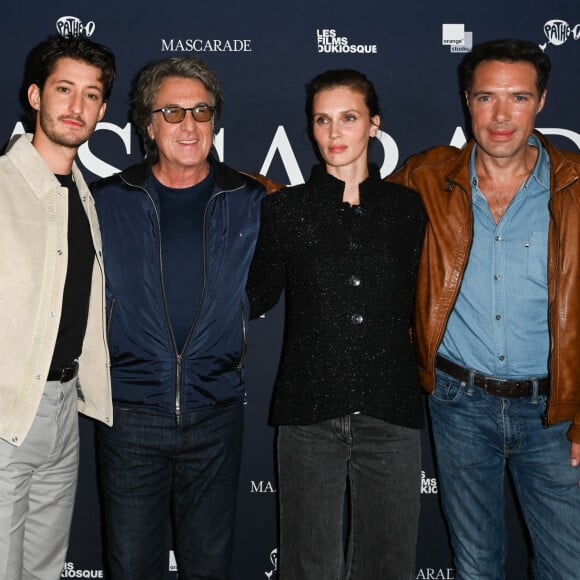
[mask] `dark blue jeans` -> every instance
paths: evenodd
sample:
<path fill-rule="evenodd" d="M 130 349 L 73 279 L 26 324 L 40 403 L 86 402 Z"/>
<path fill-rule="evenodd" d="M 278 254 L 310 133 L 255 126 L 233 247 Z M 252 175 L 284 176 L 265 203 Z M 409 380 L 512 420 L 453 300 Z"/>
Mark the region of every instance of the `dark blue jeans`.
<path fill-rule="evenodd" d="M 569 466 L 570 443 L 565 436 L 570 424 L 561 423 L 548 428 L 543 427 L 542 420 L 546 407 L 546 397 L 542 395 L 513 399 L 497 397 L 438 371 L 436 388 L 429 400 L 439 473 L 442 504 L 450 530 L 456 569 L 456 580 L 505 580 L 507 533 L 504 494 L 506 465 L 510 472 L 534 548 L 534 579 L 539 580 L 570 580 L 580 577 L 580 504 L 579 471 Z M 521 578 L 527 578 L 527 571 L 521 570 Z"/>
<path fill-rule="evenodd" d="M 409 580 L 414 577 L 416 544 L 420 498 L 420 434 L 418 430 L 398 426 L 361 414 L 345 416 L 308 426 L 280 426 L 278 432 L 278 450 L 280 525 L 280 580 Z M 345 531 L 345 500 L 348 495 L 350 502 L 350 520 Z M 348 533 L 348 545 L 345 551 L 345 537 Z"/>
<path fill-rule="evenodd" d="M 98 453 L 105 521 L 105 556 L 109 579 L 116 580 L 150 580 L 166 578 L 169 561 L 169 539 L 173 534 L 173 543 L 180 580 L 223 580 L 227 578 L 231 558 L 236 499 L 240 469 L 243 428 L 243 404 L 182 414 L 179 426 L 174 417 L 151 414 L 119 407 L 115 408 L 113 428 L 102 425 L 97 426 Z"/>

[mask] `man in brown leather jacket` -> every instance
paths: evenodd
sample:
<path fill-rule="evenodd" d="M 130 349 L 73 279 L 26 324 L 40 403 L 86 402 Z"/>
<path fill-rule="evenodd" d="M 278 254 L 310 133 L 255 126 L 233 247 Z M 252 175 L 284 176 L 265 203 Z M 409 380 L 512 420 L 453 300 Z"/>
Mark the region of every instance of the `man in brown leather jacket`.
<path fill-rule="evenodd" d="M 419 367 L 424 387 L 428 392 L 444 511 L 450 529 L 457 579 L 505 579 L 506 529 L 504 509 L 505 467 L 509 468 L 533 544 L 535 580 L 568 580 L 578 577 L 580 525 L 580 355 L 580 155 L 557 150 L 534 128 L 535 116 L 544 108 L 550 60 L 535 44 L 519 40 L 499 40 L 475 46 L 461 64 L 460 77 L 472 123 L 473 138 L 464 148 L 438 147 L 413 157 L 389 179 L 421 192 L 429 217 L 418 283 L 415 329 Z"/>

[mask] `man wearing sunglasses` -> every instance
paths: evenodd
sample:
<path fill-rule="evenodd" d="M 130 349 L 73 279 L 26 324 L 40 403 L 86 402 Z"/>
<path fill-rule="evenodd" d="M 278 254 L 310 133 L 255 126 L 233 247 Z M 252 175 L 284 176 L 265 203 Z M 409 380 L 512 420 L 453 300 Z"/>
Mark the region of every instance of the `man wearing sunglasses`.
<path fill-rule="evenodd" d="M 108 333 L 114 406 L 114 426 L 98 430 L 98 447 L 106 530 L 106 561 L 110 580 L 139 580 L 166 577 L 171 534 L 180 579 L 227 578 L 230 560 L 243 431 L 244 369 L 249 308 L 244 287 L 259 227 L 259 205 L 266 191 L 263 185 L 215 160 L 211 154 L 215 124 L 222 107 L 222 93 L 215 75 L 202 61 L 192 58 L 173 58 L 148 65 L 138 77 L 133 98 L 133 120 L 147 151 L 145 162 L 95 184 L 94 191 L 102 232 L 107 278 Z"/>

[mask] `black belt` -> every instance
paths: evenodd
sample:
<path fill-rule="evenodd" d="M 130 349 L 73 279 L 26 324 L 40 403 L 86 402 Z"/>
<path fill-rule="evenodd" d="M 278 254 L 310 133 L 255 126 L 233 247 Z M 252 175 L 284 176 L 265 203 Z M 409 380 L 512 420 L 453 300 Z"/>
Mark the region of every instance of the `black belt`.
<path fill-rule="evenodd" d="M 58 381 L 62 383 L 68 382 L 74 378 L 77 374 L 79 365 L 76 361 L 69 366 L 61 368 L 56 368 L 50 369 L 47 377 L 47 381 Z"/>
<path fill-rule="evenodd" d="M 533 394 L 534 382 L 538 384 L 538 394 L 548 394 L 550 386 L 550 377 L 545 377 L 534 379 L 521 379 L 515 380 L 494 378 L 464 368 L 438 355 L 436 361 L 436 368 L 456 379 L 483 389 L 488 393 L 494 395 L 508 398 L 531 397 Z"/>

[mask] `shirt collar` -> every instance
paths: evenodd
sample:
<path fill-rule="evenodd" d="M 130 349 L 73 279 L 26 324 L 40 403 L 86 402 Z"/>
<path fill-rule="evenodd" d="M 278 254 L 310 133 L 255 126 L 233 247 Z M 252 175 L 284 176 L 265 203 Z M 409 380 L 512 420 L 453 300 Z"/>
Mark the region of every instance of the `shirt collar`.
<path fill-rule="evenodd" d="M 533 179 L 543 188 L 549 189 L 550 185 L 550 162 L 549 155 L 537 136 L 533 134 L 528 138 L 528 144 L 537 147 L 539 154 L 535 165 L 526 183 L 528 183 Z M 478 189 L 478 180 L 475 167 L 475 155 L 477 147 L 477 143 L 473 148 L 470 159 L 470 180 L 475 190 Z"/>

